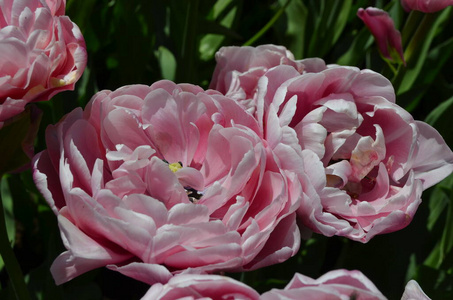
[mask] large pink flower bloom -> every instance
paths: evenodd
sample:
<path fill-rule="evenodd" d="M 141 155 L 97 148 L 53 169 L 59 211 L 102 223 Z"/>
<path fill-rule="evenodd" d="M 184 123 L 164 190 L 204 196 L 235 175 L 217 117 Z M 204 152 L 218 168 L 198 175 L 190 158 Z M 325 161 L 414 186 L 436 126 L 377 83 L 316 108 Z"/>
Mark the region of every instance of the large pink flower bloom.
<path fill-rule="evenodd" d="M 253 269 L 284 261 L 297 251 L 300 241 L 295 215 L 301 193 L 299 182 L 293 173 L 281 169 L 280 161 L 287 159 L 291 149 L 283 145 L 272 147 L 263 140 L 256 120 L 234 101 L 214 91 L 206 92 L 196 86 L 160 81 L 150 87 L 141 85 L 127 86 L 112 92 L 103 90 L 94 96 L 84 111 L 76 109 L 57 124 L 48 128 L 46 135 L 48 149 L 37 155 L 34 161 L 34 177 L 36 184 L 57 216 L 64 243 L 68 250 L 57 258 L 51 270 L 57 283 L 62 283 L 91 269 L 105 266 L 147 283 L 167 282 L 173 273 L 188 272 L 202 273 L 223 270 L 235 271 Z"/>
<path fill-rule="evenodd" d="M 352 67 L 327 66 L 319 59 L 305 59 L 303 69 L 289 65 L 279 65 L 269 69 L 243 94 L 250 95 L 251 106 L 269 144 L 274 145 L 279 143 L 291 146 L 301 158 L 300 160 L 285 160 L 287 168 L 297 173 L 303 186 L 304 194 L 298 213 L 305 225 L 317 232 L 328 236 L 339 235 L 367 243 L 375 235 L 399 230 L 409 224 L 420 204 L 422 191 L 440 181 L 453 171 L 453 154 L 437 131 L 425 123 L 416 121 L 403 109 L 395 104 L 395 94 L 391 83 L 381 75 L 369 70 L 362 70 Z M 254 60 L 266 61 L 267 53 L 255 51 Z M 227 51 L 231 57 L 240 52 L 240 48 L 232 48 Z M 234 73 L 235 63 L 221 67 Z M 242 68 L 240 73 L 248 73 Z"/>
<path fill-rule="evenodd" d="M 6 120 L 23 111 L 26 104 L 30 102 L 40 101 L 49 99 L 58 92 L 74 88 L 74 84 L 80 77 L 86 65 L 86 58 L 85 42 L 79 29 L 68 17 L 64 15 L 65 1 L 61 0 L 26 0 L 22 1 L 12 0 L 4 0 L 0 5 L 0 128 Z"/>
<path fill-rule="evenodd" d="M 421 192 L 441 180 L 453 172 L 453 154 L 437 131 L 426 123 L 415 121 L 410 114 L 396 104 L 394 90 L 387 78 L 369 70 L 362 70 L 352 67 L 329 66 L 321 72 L 300 74 L 293 67 L 279 66 L 270 70 L 260 79 L 257 104 L 258 119 L 270 119 L 269 115 L 277 114 L 281 126 L 287 125 L 295 130 L 299 145 L 303 149 L 306 173 L 315 189 L 304 198 L 298 212 L 303 222 L 313 230 L 328 236 L 339 235 L 367 243 L 375 235 L 402 229 L 410 223 L 421 201 Z M 267 134 L 272 133 L 272 129 L 268 129 Z"/>
<path fill-rule="evenodd" d="M 334 270 L 323 275 L 317 279 L 313 279 L 304 275 L 297 273 L 286 287 L 282 290 L 274 289 L 263 294 L 260 299 L 263 300 L 297 300 L 301 299 L 312 300 L 324 299 L 335 300 L 361 299 L 374 300 L 385 300 L 387 299 L 365 275 L 359 271 L 338 270 Z"/>
<path fill-rule="evenodd" d="M 415 10 L 427 13 L 431 13 L 439 11 L 449 6 L 453 6 L 453 0 L 401 0 L 401 3 L 404 9 L 407 11 Z"/>
<path fill-rule="evenodd" d="M 357 13 L 358 17 L 362 20 L 371 32 L 375 39 L 382 55 L 387 59 L 392 60 L 398 55 L 401 61 L 405 63 L 402 46 L 401 36 L 400 32 L 396 29 L 393 21 L 388 13 L 380 9 L 373 7 L 369 7 L 365 9 L 361 8 L 360 7 Z M 396 55 L 392 55 L 394 52 Z"/>
<path fill-rule="evenodd" d="M 188 274 L 186 275 L 178 275 L 170 279 L 168 283 L 164 285 L 157 283 L 153 285 L 142 299 L 143 300 L 166 300 L 189 299 L 193 300 L 198 299 L 202 300 L 215 299 L 242 300 L 259 300 L 260 296 L 254 289 L 240 282 L 228 277 L 216 275 L 198 275 Z"/>

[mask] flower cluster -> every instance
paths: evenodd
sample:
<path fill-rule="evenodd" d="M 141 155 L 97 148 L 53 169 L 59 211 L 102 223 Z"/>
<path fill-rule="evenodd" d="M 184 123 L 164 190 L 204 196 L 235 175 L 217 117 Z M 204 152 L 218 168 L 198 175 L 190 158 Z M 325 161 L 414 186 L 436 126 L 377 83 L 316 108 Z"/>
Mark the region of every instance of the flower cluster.
<path fill-rule="evenodd" d="M 136 84 L 96 93 L 85 108 L 77 108 L 46 129 L 46 149 L 33 157 L 33 181 L 56 216 L 65 249 L 50 266 L 56 284 L 62 284 L 93 269 L 104 267 L 150 285 L 143 299 L 262 299 L 387 299 L 361 271 L 333 270 L 316 279 L 297 273 L 284 289 L 272 289 L 261 294 L 253 288 L 224 275 L 228 272 L 250 271 L 286 261 L 298 252 L 302 239 L 315 233 L 330 237 L 340 236 L 366 244 L 375 236 L 400 230 L 410 224 L 422 200 L 422 192 L 453 173 L 453 153 L 439 133 L 428 124 L 414 119 L 411 114 L 397 104 L 394 88 L 386 77 L 369 69 L 329 64 L 318 58 L 297 59 L 284 46 L 263 45 L 256 47 L 223 47 L 216 54 L 216 65 L 208 90 L 192 84 L 162 80 L 149 85 Z M 11 172 L 26 163 L 19 150 L 31 158 L 41 114 L 28 103 L 48 100 L 61 91 L 74 89 L 87 64 L 86 45 L 80 30 L 65 14 L 66 0 L 1 0 L 0 8 L 0 140 L 5 141 L 1 150 L 0 173 Z M 376 39 L 381 54 L 392 70 L 394 62 L 404 68 L 413 48 L 404 53 L 402 38 L 389 14 L 381 9 L 369 7 L 356 13 Z M 401 0 L 403 9 L 433 13 L 453 5 L 453 1 Z M 407 283 L 402 299 L 430 299 L 413 279 Z"/>
<path fill-rule="evenodd" d="M 252 289 L 220 276 L 202 274 L 250 270 L 284 261 L 296 253 L 301 242 L 297 219 L 303 228 L 328 236 L 337 235 L 363 242 L 369 241 L 373 236 L 398 230 L 408 225 L 420 204 L 422 191 L 440 181 L 453 171 L 453 154 L 437 131 L 425 123 L 414 120 L 410 114 L 396 104 L 392 85 L 385 77 L 373 71 L 327 64 L 317 58 L 298 61 L 282 46 L 266 45 L 258 47 L 226 47 L 219 51 L 210 91 L 190 84 L 178 84 L 163 80 L 150 85 L 129 85 L 114 91 L 101 91 L 94 96 L 83 111 L 80 107 L 46 130 L 48 148 L 34 157 L 34 180 L 57 217 L 66 251 L 54 261 L 51 270 L 58 285 L 90 270 L 104 266 L 153 285 L 145 299 L 173 299 L 185 296 L 218 296 L 219 291 L 225 295 L 242 295 L 235 299 L 258 299 L 258 294 Z M 273 290 L 262 295 L 262 299 L 292 299 L 341 296 L 367 295 L 372 299 L 385 299 L 364 274 L 338 270 L 315 281 L 298 274 L 284 291 Z"/>

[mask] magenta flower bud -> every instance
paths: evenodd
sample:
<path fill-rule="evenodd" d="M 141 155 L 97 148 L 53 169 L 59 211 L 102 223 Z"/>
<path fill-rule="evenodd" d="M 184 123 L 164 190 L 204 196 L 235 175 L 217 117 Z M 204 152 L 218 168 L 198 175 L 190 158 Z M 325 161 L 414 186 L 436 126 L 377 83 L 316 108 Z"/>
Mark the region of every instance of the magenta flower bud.
<path fill-rule="evenodd" d="M 394 61 L 400 59 L 405 64 L 402 45 L 401 36 L 400 32 L 395 28 L 394 23 L 388 13 L 380 9 L 372 7 L 365 8 L 367 9 L 360 8 L 357 13 L 358 17 L 362 20 L 371 32 L 377 43 L 380 51 L 383 56 L 391 61 Z"/>
<path fill-rule="evenodd" d="M 415 10 L 427 13 L 431 13 L 439 11 L 449 6 L 453 6 L 453 0 L 401 0 L 401 3 L 404 9 L 407 11 Z"/>

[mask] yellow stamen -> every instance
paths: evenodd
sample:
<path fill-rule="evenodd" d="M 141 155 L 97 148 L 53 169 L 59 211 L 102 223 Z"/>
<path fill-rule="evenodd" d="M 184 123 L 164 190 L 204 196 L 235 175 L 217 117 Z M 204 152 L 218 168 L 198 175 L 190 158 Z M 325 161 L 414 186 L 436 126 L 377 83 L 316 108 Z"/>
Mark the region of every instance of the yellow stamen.
<path fill-rule="evenodd" d="M 65 80 L 56 78 L 51 78 L 50 83 L 52 88 L 53 87 L 61 87 L 67 84 L 67 82 Z"/>
<path fill-rule="evenodd" d="M 169 167 L 171 171 L 175 173 L 180 169 L 182 168 L 182 164 L 178 162 L 170 164 L 169 163 Z"/>

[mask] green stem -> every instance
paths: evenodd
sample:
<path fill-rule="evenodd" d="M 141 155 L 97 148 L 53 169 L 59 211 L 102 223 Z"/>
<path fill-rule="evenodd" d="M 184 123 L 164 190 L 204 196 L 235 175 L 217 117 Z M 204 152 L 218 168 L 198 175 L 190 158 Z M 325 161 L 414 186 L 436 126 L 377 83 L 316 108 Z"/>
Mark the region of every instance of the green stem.
<path fill-rule="evenodd" d="M 196 55 L 197 37 L 198 12 L 199 6 L 199 0 L 187 0 L 187 7 L 184 30 L 182 44 L 181 55 L 181 59 L 178 63 L 178 68 L 181 67 L 179 74 L 179 82 L 196 82 L 196 74 L 195 69 L 196 65 L 195 63 L 198 55 Z"/>
<path fill-rule="evenodd" d="M 8 274 L 10 279 L 10 283 L 13 290 L 17 299 L 22 300 L 26 300 L 30 299 L 27 287 L 19 264 L 10 245 L 10 240 L 9 242 L 6 226 L 4 214 L 3 202 L 0 194 L 0 254 L 3 260 Z M 2 178 L 1 174 L 0 178 Z"/>
<path fill-rule="evenodd" d="M 393 62 L 385 57 L 381 54 L 381 58 L 386 62 L 389 69 L 392 72 L 393 76 L 397 73 L 397 70 L 393 64 Z M 383 75 L 387 75 L 385 74 L 383 73 Z"/>
<path fill-rule="evenodd" d="M 425 42 L 426 44 L 426 37 L 430 31 L 434 23 L 437 18 L 438 14 L 426 14 L 423 19 L 416 31 L 413 37 L 409 43 L 407 48 L 405 52 L 405 57 L 409 62 L 411 59 L 413 54 L 417 52 L 418 48 L 419 50 Z"/>
<path fill-rule="evenodd" d="M 285 4 L 281 7 L 269 22 L 258 32 L 246 42 L 242 45 L 245 46 L 249 46 L 255 43 L 256 39 L 257 40 L 269 30 L 280 17 L 283 13 L 291 1 L 292 0 L 287 0 Z"/>
<path fill-rule="evenodd" d="M 415 81 L 424 61 L 419 58 L 426 56 L 434 36 L 432 30 L 438 26 L 437 21 L 438 21 L 439 13 L 433 13 L 431 14 L 425 14 L 422 20 L 411 39 L 404 53 L 404 55 L 406 62 L 406 67 L 400 66 L 393 80 L 393 84 L 398 95 L 402 94 L 410 89 Z"/>
<path fill-rule="evenodd" d="M 402 42 L 403 48 L 405 48 L 410 40 L 410 39 L 414 33 L 420 23 L 422 16 L 423 18 L 423 13 L 414 10 L 410 12 L 408 17 L 405 23 L 401 33 L 402 38 Z"/>

